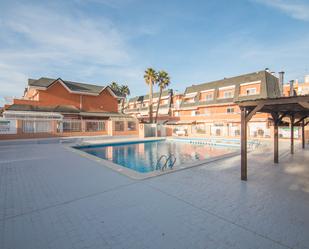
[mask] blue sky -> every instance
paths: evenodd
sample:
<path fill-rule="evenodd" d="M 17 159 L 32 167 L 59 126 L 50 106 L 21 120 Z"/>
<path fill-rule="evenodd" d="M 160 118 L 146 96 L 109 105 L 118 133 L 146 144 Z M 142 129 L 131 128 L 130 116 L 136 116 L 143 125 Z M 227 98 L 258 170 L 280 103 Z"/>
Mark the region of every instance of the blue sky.
<path fill-rule="evenodd" d="M 261 70 L 268 67 L 277 72 L 281 70 L 286 71 L 286 79 L 302 79 L 305 74 L 309 74 L 309 0 L 248 0 L 166 1 L 116 0 L 26 1 L 0 0 L 0 105 L 4 103 L 3 96 L 21 96 L 28 78 L 49 77 L 60 77 L 66 80 L 94 83 L 105 85 L 113 81 L 129 85 L 132 95 L 145 94 L 148 89 L 143 79 L 143 73 L 147 66 L 168 71 L 172 80 L 171 88 L 183 91 L 188 85 L 206 82 L 240 74 Z"/>

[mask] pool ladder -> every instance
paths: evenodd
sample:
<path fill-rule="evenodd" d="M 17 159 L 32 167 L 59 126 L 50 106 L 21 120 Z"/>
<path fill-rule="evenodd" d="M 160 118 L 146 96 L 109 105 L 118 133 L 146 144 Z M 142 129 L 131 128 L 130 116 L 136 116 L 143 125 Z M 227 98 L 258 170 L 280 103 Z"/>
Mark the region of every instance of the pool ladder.
<path fill-rule="evenodd" d="M 156 170 L 160 170 L 159 169 L 163 171 L 164 170 L 168 167 L 171 169 L 172 169 L 176 161 L 176 157 L 172 154 L 170 154 L 167 158 L 167 155 L 161 155 L 161 156 L 158 160 L 156 166 Z M 165 157 L 165 162 L 163 166 L 161 168 L 160 163 L 163 157 L 164 159 Z M 169 160 L 171 163 L 168 165 Z"/>

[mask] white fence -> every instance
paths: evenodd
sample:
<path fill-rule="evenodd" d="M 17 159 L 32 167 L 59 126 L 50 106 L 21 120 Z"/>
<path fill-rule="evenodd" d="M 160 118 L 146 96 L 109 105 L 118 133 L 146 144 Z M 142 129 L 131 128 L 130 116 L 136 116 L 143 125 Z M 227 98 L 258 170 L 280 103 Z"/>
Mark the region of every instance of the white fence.
<path fill-rule="evenodd" d="M 26 119 L 16 120 L 0 119 L 0 134 L 17 134 L 18 131 L 24 134 L 47 133 L 57 133 L 88 132 L 100 132 L 107 131 L 107 120 L 75 120 L 71 119 L 71 120 L 66 119 L 62 120 L 35 119 Z"/>
<path fill-rule="evenodd" d="M 17 129 L 16 120 L 12 120 L 0 118 L 0 135 L 5 134 L 15 134 L 17 133 Z"/>
<path fill-rule="evenodd" d="M 22 129 L 23 133 L 49 133 L 53 132 L 53 128 L 52 130 L 53 125 L 51 121 L 35 120 L 23 120 L 22 123 Z"/>

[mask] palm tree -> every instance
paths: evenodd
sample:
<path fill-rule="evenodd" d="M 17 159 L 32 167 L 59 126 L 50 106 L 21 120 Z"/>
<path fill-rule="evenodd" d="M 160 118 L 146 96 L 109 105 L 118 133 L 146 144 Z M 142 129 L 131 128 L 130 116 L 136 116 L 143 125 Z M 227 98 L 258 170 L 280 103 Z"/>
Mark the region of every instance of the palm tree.
<path fill-rule="evenodd" d="M 123 114 L 124 110 L 124 107 L 127 96 L 130 95 L 130 90 L 128 86 L 126 85 L 121 85 L 120 89 L 118 90 L 120 90 L 120 94 L 123 96 L 122 103 L 121 111 Z"/>
<path fill-rule="evenodd" d="M 112 81 L 114 82 L 110 82 L 112 83 L 108 86 L 116 93 L 118 93 L 120 89 L 120 85 L 116 82 Z"/>
<path fill-rule="evenodd" d="M 156 113 L 155 123 L 157 123 L 158 114 L 163 90 L 170 84 L 170 78 L 167 72 L 163 70 L 162 70 L 158 72 L 157 81 L 160 90 Z"/>
<path fill-rule="evenodd" d="M 117 96 L 121 95 L 121 112 L 123 112 L 124 108 L 125 101 L 127 96 L 130 95 L 130 91 L 128 86 L 126 85 L 121 85 L 116 82 L 113 81 L 109 86 L 114 92 Z M 120 105 L 120 100 L 119 103 Z"/>
<path fill-rule="evenodd" d="M 153 121 L 153 115 L 152 111 L 153 111 L 152 107 L 153 89 L 153 85 L 156 83 L 157 79 L 157 75 L 156 71 L 152 68 L 148 68 L 145 72 L 144 77 L 145 81 L 149 86 L 149 120 L 151 124 Z"/>

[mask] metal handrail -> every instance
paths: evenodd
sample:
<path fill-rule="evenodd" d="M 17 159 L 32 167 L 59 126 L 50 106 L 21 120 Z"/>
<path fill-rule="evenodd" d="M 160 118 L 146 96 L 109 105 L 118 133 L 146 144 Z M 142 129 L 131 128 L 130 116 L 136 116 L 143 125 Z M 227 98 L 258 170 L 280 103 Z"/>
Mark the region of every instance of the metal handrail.
<path fill-rule="evenodd" d="M 167 157 L 166 161 L 162 168 L 161 169 L 162 171 L 168 167 L 171 169 L 172 169 L 176 161 L 176 157 L 172 154 L 170 154 L 169 157 Z M 168 166 L 168 162 L 172 160 L 172 157 L 174 157 L 174 159 Z"/>
<path fill-rule="evenodd" d="M 174 158 L 173 162 L 169 165 L 167 166 L 171 169 L 172 169 L 174 165 L 175 164 L 177 159 L 176 158 L 173 154 L 170 154 L 169 159 L 171 160 L 173 156 Z"/>
<path fill-rule="evenodd" d="M 165 166 L 168 159 L 166 155 L 161 155 L 159 159 L 157 160 L 156 169 L 156 170 L 161 169 L 162 169 L 159 164 L 161 160 L 161 159 L 165 157 L 166 159 L 165 163 L 163 167 Z"/>

